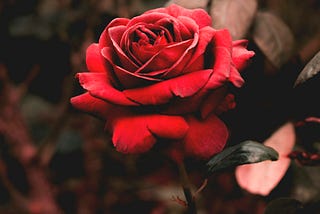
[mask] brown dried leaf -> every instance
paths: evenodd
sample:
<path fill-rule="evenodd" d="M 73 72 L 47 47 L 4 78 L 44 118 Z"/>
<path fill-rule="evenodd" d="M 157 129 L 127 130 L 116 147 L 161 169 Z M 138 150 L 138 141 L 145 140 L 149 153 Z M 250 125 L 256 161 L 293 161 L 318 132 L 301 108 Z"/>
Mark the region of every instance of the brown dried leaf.
<path fill-rule="evenodd" d="M 217 29 L 227 28 L 230 32 L 233 39 L 241 39 L 245 37 L 250 26 L 251 26 L 252 22 L 257 10 L 257 0 L 212 0 L 211 9 L 210 7 L 209 11 L 212 17 L 213 23 L 213 27 Z"/>
<path fill-rule="evenodd" d="M 318 73 L 320 72 L 320 51 L 318 51 L 318 52 L 307 64 L 303 69 L 299 75 L 294 85 L 294 87 L 303 83 L 314 76 Z"/>
<path fill-rule="evenodd" d="M 208 0 L 190 0 L 192 1 L 188 0 L 171 0 L 167 2 L 166 5 L 167 6 L 172 4 L 176 4 L 184 7 L 190 9 L 201 8 L 206 10 L 207 4 L 208 4 Z"/>
<path fill-rule="evenodd" d="M 292 32 L 289 28 L 280 18 L 269 12 L 258 12 L 253 27 L 253 39 L 260 49 L 265 55 L 268 59 L 275 67 L 279 68 L 291 57 L 294 45 L 294 40 Z"/>

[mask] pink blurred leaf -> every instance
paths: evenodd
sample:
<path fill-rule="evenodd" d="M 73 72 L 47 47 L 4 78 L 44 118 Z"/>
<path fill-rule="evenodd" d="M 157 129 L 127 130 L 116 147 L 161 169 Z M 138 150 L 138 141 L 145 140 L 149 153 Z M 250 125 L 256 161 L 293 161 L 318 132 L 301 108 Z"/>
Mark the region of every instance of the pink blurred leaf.
<path fill-rule="evenodd" d="M 252 164 L 242 165 L 237 167 L 235 173 L 236 179 L 240 187 L 244 189 L 253 194 L 257 194 L 265 196 L 269 194 L 278 184 L 282 178 L 285 174 L 290 164 L 291 159 L 287 156 L 291 152 L 296 140 L 295 131 L 293 123 L 289 122 L 282 126 L 271 135 L 264 143 L 265 146 L 271 147 L 279 153 L 279 157 L 278 161 L 266 161 L 258 163 Z"/>

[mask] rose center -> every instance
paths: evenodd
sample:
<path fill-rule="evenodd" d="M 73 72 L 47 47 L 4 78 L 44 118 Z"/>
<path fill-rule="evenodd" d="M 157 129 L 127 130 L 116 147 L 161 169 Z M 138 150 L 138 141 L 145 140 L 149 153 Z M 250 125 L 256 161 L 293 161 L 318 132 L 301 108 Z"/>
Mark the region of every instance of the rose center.
<path fill-rule="evenodd" d="M 139 26 L 134 32 L 131 38 L 132 38 L 131 48 L 132 58 L 133 56 L 138 63 L 139 64 L 143 64 L 159 51 L 160 51 L 171 43 L 172 43 L 172 38 L 168 34 L 165 29 L 157 28 L 148 28 L 145 26 Z"/>

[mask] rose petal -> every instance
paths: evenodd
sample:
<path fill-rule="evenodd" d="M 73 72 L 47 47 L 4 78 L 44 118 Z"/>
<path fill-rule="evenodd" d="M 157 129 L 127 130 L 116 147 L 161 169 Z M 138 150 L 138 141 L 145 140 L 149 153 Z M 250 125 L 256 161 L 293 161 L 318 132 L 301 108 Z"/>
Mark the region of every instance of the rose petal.
<path fill-rule="evenodd" d="M 101 49 L 105 47 L 111 47 L 112 45 L 108 32 L 108 29 L 112 27 L 119 26 L 126 26 L 130 20 L 126 18 L 116 18 L 109 23 L 101 34 L 99 40 L 99 48 Z"/>
<path fill-rule="evenodd" d="M 188 129 L 188 126 L 186 122 L 182 117 L 176 116 L 152 115 L 127 115 L 123 117 L 117 117 L 106 123 L 106 128 L 110 128 L 113 133 L 112 141 L 117 150 L 124 153 L 140 153 L 148 151 L 152 147 L 156 141 L 156 137 L 166 138 L 171 139 L 179 139 L 183 137 L 186 133 Z"/>
<path fill-rule="evenodd" d="M 231 65 L 230 70 L 230 74 L 229 78 L 230 82 L 232 82 L 234 86 L 239 87 L 241 87 L 243 85 L 244 81 L 237 69 L 233 66 L 235 65 Z"/>
<path fill-rule="evenodd" d="M 120 62 L 121 63 L 117 65 L 121 67 L 122 67 L 126 70 L 130 71 L 134 71 L 133 72 L 139 68 L 123 51 L 120 47 L 120 44 L 121 38 L 124 32 L 126 31 L 127 27 L 125 26 L 117 26 L 108 29 L 108 32 L 114 48 L 116 56 L 119 58 Z M 115 64 L 113 61 L 112 64 Z"/>
<path fill-rule="evenodd" d="M 151 132 L 158 137 L 162 138 L 171 139 L 179 139 L 183 138 L 186 134 L 188 129 L 189 128 L 187 123 L 184 119 L 183 117 L 177 116 L 156 115 L 149 118 L 151 119 L 148 122 L 148 127 Z"/>
<path fill-rule="evenodd" d="M 235 97 L 234 95 L 229 93 L 229 94 L 226 95 L 222 101 L 217 107 L 214 112 L 218 115 L 231 109 L 234 109 L 236 106 Z"/>
<path fill-rule="evenodd" d="M 132 18 L 127 25 L 128 29 L 129 28 L 139 23 L 140 25 L 141 23 L 148 24 L 153 24 L 162 19 L 167 18 L 172 19 L 172 18 L 169 14 L 165 14 L 156 12 L 152 13 L 145 13 L 143 14 Z"/>
<path fill-rule="evenodd" d="M 71 98 L 70 101 L 73 106 L 74 107 L 79 110 L 82 111 L 89 113 L 102 118 L 106 118 L 111 109 L 115 107 L 115 106 L 100 99 L 96 98 L 92 96 L 87 92 L 87 93 L 82 94 Z"/>
<path fill-rule="evenodd" d="M 133 87 L 146 85 L 161 81 L 161 79 L 151 77 L 134 73 L 126 70 L 125 69 L 118 66 L 113 63 L 115 61 L 113 52 L 113 48 L 106 47 L 101 50 L 101 53 L 113 67 L 113 73 L 114 71 L 116 77 L 119 81 L 120 82 L 122 87 L 125 88 L 131 88 Z M 110 74 L 110 70 L 108 74 Z"/>
<path fill-rule="evenodd" d="M 216 108 L 223 100 L 227 93 L 227 88 L 225 87 L 220 87 L 222 88 L 218 88 L 212 91 L 202 104 L 200 108 L 202 118 L 205 118 L 216 109 Z"/>
<path fill-rule="evenodd" d="M 169 18 L 167 17 L 160 19 L 154 24 L 165 27 L 169 31 L 172 36 L 174 42 L 179 42 L 192 38 L 193 33 L 188 29 L 187 29 L 185 25 L 181 24 L 178 20 L 170 16 Z"/>
<path fill-rule="evenodd" d="M 185 70 L 187 64 L 190 60 L 193 54 L 194 50 L 193 50 L 197 43 L 198 36 L 196 34 L 195 39 L 193 42 L 185 51 L 180 57 L 167 71 L 163 73 L 162 78 L 167 79 L 169 79 L 183 74 L 186 73 Z M 198 69 L 199 70 L 203 70 L 203 66 L 202 68 Z M 196 71 L 198 70 L 193 70 Z"/>
<path fill-rule="evenodd" d="M 235 66 L 238 70 L 239 71 L 240 71 L 247 65 L 248 59 L 249 59 L 254 56 L 254 52 L 253 51 L 249 51 L 246 49 L 248 42 L 247 40 L 236 40 L 238 41 L 233 41 L 232 55 L 232 59 Z"/>
<path fill-rule="evenodd" d="M 212 27 L 205 27 L 199 30 L 199 41 L 198 43 L 195 51 L 187 66 L 186 67 L 185 73 L 187 73 L 192 72 L 196 70 L 200 70 L 204 68 L 204 54 L 209 43 L 210 43 L 216 32 Z"/>
<path fill-rule="evenodd" d="M 168 14 L 174 17 L 185 16 L 192 18 L 197 24 L 200 28 L 207 26 L 211 26 L 212 23 L 211 18 L 207 12 L 205 10 L 201 9 L 187 9 L 175 4 L 171 4 L 171 5 L 165 8 L 159 8 L 147 11 L 147 12 L 144 13 L 146 14 L 158 12 L 159 13 Z"/>
<path fill-rule="evenodd" d="M 216 116 L 216 115 L 212 114 L 203 120 L 199 120 L 193 116 L 189 116 L 186 118 L 188 123 L 189 127 L 187 134 L 183 140 L 185 147 L 186 154 L 189 155 L 205 159 L 209 158 L 213 155 L 219 152 L 223 149 L 225 145 L 229 135 L 228 130 L 224 123 Z"/>
<path fill-rule="evenodd" d="M 123 92 L 126 97 L 138 103 L 145 105 L 155 105 L 167 103 L 171 99 L 175 96 L 182 97 L 188 97 L 193 95 L 196 93 L 206 84 L 212 73 L 212 70 L 208 69 L 190 73 L 185 75 L 181 76 L 148 86 L 139 88 L 124 90 Z"/>
<path fill-rule="evenodd" d="M 82 73 L 77 73 L 77 78 L 78 78 L 81 85 L 84 89 L 88 90 L 91 95 L 109 102 L 120 105 L 137 105 L 137 104 L 126 98 L 121 91 L 119 91 L 113 87 L 113 85 L 110 80 L 107 74 L 108 73 L 100 73 L 84 72 Z"/>
<path fill-rule="evenodd" d="M 143 120 L 139 120 L 139 118 L 125 117 L 117 119 L 115 123 L 111 125 L 113 134 L 112 141 L 117 151 L 124 153 L 128 153 L 132 154 L 141 153 L 148 151 L 155 144 L 156 140 L 155 136 L 148 130 L 146 122 Z M 109 125 L 105 126 L 108 130 Z"/>
<path fill-rule="evenodd" d="M 213 89 L 218 87 L 224 84 L 228 79 L 230 75 L 230 71 L 231 61 L 232 60 L 231 56 L 232 40 L 230 34 L 228 30 L 225 29 L 223 30 L 216 31 L 216 33 L 213 39 L 214 42 L 213 47 L 213 56 L 215 57 L 213 65 L 213 69 L 214 71 L 207 85 L 206 84 L 206 88 Z"/>
<path fill-rule="evenodd" d="M 114 66 L 114 70 L 116 75 L 123 87 L 127 89 L 129 88 L 133 88 L 135 87 L 153 84 L 162 81 L 161 79 L 151 77 L 130 72 L 118 66 Z"/>
<path fill-rule="evenodd" d="M 193 45 L 193 40 L 187 40 L 180 43 L 177 43 L 170 45 L 163 49 L 155 55 L 150 58 L 147 62 L 136 71 L 136 73 L 148 73 L 149 71 L 160 70 L 171 67 L 181 58 L 186 54 L 190 47 L 192 43 Z"/>
<path fill-rule="evenodd" d="M 94 43 L 87 48 L 86 53 L 86 63 L 87 67 L 90 72 L 106 72 L 111 68 L 106 68 L 107 64 L 103 61 L 103 58 L 100 52 L 100 50 L 98 46 L 98 44 Z"/>

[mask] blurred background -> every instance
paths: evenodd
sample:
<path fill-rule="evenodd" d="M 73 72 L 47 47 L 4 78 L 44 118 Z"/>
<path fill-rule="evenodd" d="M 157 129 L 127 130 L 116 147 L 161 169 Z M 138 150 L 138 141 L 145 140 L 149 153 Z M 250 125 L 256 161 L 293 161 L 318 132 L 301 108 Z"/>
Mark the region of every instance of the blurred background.
<path fill-rule="evenodd" d="M 150 9 L 161 7 L 171 3 L 175 3 L 191 8 L 200 7 L 214 15 L 213 1 L 199 0 L 193 4 L 187 1 L 141 0 L 0 0 L 0 213 L 108 213 L 112 214 L 133 213 L 185 213 L 185 208 L 178 203 L 176 197 L 183 198 L 176 167 L 165 155 L 153 150 L 146 154 L 135 156 L 118 154 L 114 149 L 107 133 L 103 132 L 103 121 L 75 110 L 69 103 L 69 98 L 83 92 L 74 77 L 75 73 L 86 71 L 85 52 L 89 44 L 98 41 L 100 34 L 108 23 L 116 17 L 132 17 Z M 296 148 L 306 152 L 320 153 L 320 122 L 304 122 L 307 117 L 320 117 L 319 91 L 320 87 L 319 73 L 298 87 L 293 87 L 295 81 L 301 71 L 311 59 L 320 49 L 320 17 L 318 0 L 259 0 L 250 19 L 246 20 L 248 26 L 242 37 L 249 40 L 248 49 L 257 52 L 250 64 L 242 73 L 246 83 L 242 89 L 232 89 L 236 96 L 237 106 L 234 110 L 223 114 L 222 118 L 231 130 L 231 134 L 228 144 L 232 145 L 249 139 L 263 142 L 281 125 L 286 121 L 303 122 L 296 126 Z M 234 176 L 234 169 L 225 170 L 212 176 L 208 184 L 197 198 L 199 213 L 245 214 L 263 213 L 267 204 L 274 199 L 281 197 L 292 197 L 305 205 L 305 212 L 320 213 L 320 174 L 319 165 L 307 166 L 292 160 L 292 164 L 282 180 L 268 196 L 257 195 L 245 191 L 239 187 Z M 188 160 L 187 165 L 191 180 L 196 188 L 201 185 L 203 179 L 201 171 L 205 163 L 195 160 Z M 270 27 L 264 26 L 266 13 L 277 19 L 268 19 Z M 263 30 L 279 32 L 267 39 Z M 278 42 L 275 48 L 272 42 L 264 42 L 271 38 Z M 234 33 L 235 39 L 240 35 Z"/>

